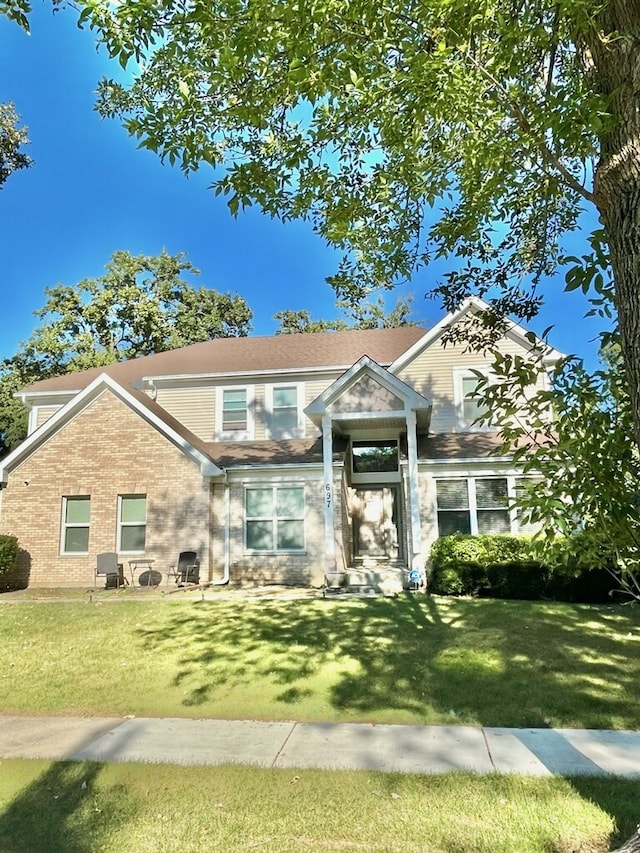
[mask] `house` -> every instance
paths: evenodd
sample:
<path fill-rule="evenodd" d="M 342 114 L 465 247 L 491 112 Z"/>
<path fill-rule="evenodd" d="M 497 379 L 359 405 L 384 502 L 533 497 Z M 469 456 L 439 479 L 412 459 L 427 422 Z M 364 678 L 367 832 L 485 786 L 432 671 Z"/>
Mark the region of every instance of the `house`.
<path fill-rule="evenodd" d="M 200 580 L 217 583 L 321 585 L 327 571 L 348 571 L 352 582 L 374 582 L 385 589 L 401 588 L 410 569 L 423 570 L 433 540 L 450 532 L 519 532 L 518 518 L 506 505 L 516 488 L 519 473 L 510 460 L 493 455 L 498 436 L 473 424 L 478 412 L 475 371 L 489 372 L 493 354 L 442 341 L 445 330 L 456 324 L 473 322 L 485 304 L 472 297 L 430 330 L 414 327 L 214 340 L 175 350 L 38 382 L 20 392 L 29 413 L 29 436 L 0 463 L 0 532 L 18 535 L 21 551 L 19 570 L 22 582 L 34 586 L 91 586 L 98 552 L 117 552 L 122 563 L 143 558 L 164 574 L 183 549 L 199 552 Z M 521 327 L 510 322 L 496 347 L 503 352 L 527 354 L 533 339 Z M 561 355 L 549 348 L 546 361 L 551 365 Z"/>

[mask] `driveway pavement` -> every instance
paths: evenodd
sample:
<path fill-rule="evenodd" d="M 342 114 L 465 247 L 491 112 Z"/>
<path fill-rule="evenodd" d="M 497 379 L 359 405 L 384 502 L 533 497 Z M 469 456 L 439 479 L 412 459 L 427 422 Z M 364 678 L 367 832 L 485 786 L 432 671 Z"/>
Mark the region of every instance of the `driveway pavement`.
<path fill-rule="evenodd" d="M 422 726 L 204 720 L 169 718 L 105 718 L 29 717 L 0 715 L 0 758 L 45 758 L 57 760 L 132 761 L 188 765 L 244 764 L 264 767 L 354 769 L 433 774 L 452 770 L 482 773 L 498 772 L 531 775 L 608 775 L 640 778 L 640 732 L 603 731 L 576 729 L 524 729 L 460 726 Z"/>

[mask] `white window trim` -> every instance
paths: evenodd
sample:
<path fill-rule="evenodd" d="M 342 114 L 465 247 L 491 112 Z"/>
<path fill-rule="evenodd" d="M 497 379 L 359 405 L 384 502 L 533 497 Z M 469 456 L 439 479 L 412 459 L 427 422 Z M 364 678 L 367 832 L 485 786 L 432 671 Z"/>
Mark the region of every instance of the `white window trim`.
<path fill-rule="evenodd" d="M 146 551 L 147 527 L 148 505 L 148 497 L 146 493 L 124 493 L 118 495 L 117 512 L 117 535 L 116 552 L 124 554 L 144 554 Z M 122 548 L 122 528 L 132 526 L 140 526 L 142 522 L 122 522 L 122 502 L 123 498 L 132 498 L 135 497 L 140 498 L 144 497 L 145 501 L 145 517 L 144 521 L 145 531 L 145 549 L 141 550 L 126 550 Z"/>
<path fill-rule="evenodd" d="M 90 518 L 88 523 L 66 523 L 67 504 L 68 500 L 79 499 L 86 499 L 89 503 L 89 513 L 91 513 L 91 499 L 90 495 L 70 495 L 63 496 L 62 503 L 61 528 L 60 537 L 60 554 L 66 556 L 81 556 L 89 554 L 89 548 L 85 551 L 65 551 L 66 530 L 70 528 L 87 528 L 89 532 L 88 542 L 90 535 Z"/>
<path fill-rule="evenodd" d="M 255 432 L 255 386 L 242 384 L 237 385 L 229 385 L 219 386 L 216 390 L 215 421 L 215 431 L 217 440 L 253 440 Z M 247 430 L 223 431 L 223 415 L 224 391 L 232 391 L 234 390 L 244 390 L 246 394 L 247 416 Z"/>
<path fill-rule="evenodd" d="M 454 404 L 456 416 L 456 423 L 458 431 L 465 432 L 484 432 L 489 431 L 493 428 L 490 423 L 482 425 L 467 423 L 464 416 L 464 401 L 465 397 L 463 389 L 463 380 L 467 378 L 477 378 L 476 373 L 480 373 L 491 379 L 492 373 L 490 366 L 486 364 L 481 365 L 455 368 L 453 370 Z"/>
<path fill-rule="evenodd" d="M 515 535 L 519 534 L 519 525 L 517 511 L 514 505 L 516 494 L 516 482 L 517 476 L 501 474 L 478 474 L 471 476 L 438 476 L 434 478 L 436 482 L 435 496 L 435 515 L 436 527 L 440 538 L 438 515 L 439 511 L 446 512 L 446 510 L 439 510 L 437 495 L 437 482 L 455 480 L 466 481 L 469 506 L 468 510 L 470 514 L 470 535 L 478 535 L 478 524 L 476 490 L 476 480 L 493 479 L 507 480 L 507 491 L 509 522 L 510 526 L 509 535 Z"/>
<path fill-rule="evenodd" d="M 301 555 L 306 553 L 306 531 L 307 497 L 305 484 L 301 482 L 282 481 L 270 483 L 245 483 L 243 490 L 243 540 L 244 552 L 249 555 L 255 556 L 281 554 Z M 247 491 L 259 489 L 271 489 L 274 494 L 273 505 L 275 509 L 277 497 L 277 489 L 298 488 L 303 491 L 303 511 L 302 518 L 282 519 L 289 520 L 302 521 L 303 527 L 303 546 L 298 549 L 277 549 L 277 528 L 275 515 L 271 517 L 272 527 L 272 549 L 252 549 L 247 546 L 247 528 L 246 495 Z M 260 517 L 251 517 L 251 520 L 260 520 Z"/>
<path fill-rule="evenodd" d="M 266 433 L 269 438 L 276 439 L 303 438 L 305 434 L 304 395 L 305 386 L 303 382 L 278 382 L 280 383 L 269 384 L 265 386 L 265 419 Z M 274 430 L 272 426 L 273 422 L 273 406 L 274 390 L 282 388 L 296 388 L 297 422 L 295 429 L 290 431 L 278 430 Z"/>

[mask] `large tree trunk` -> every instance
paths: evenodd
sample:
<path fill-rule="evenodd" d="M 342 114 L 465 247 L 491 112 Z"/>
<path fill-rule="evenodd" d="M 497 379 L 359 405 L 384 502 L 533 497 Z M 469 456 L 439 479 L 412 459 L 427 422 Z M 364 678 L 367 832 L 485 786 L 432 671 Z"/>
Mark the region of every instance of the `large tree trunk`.
<path fill-rule="evenodd" d="M 596 71 L 595 78 L 600 90 L 608 99 L 609 110 L 616 120 L 614 127 L 601 137 L 601 151 L 594 184 L 594 199 L 604 224 L 613 270 L 622 355 L 632 408 L 636 446 L 640 449 L 640 0 L 608 0 L 598 18 L 598 25 L 586 38 L 586 46 Z M 640 853 L 640 826 L 634 835 L 613 853 Z"/>
<path fill-rule="evenodd" d="M 594 181 L 594 198 L 604 224 L 613 270 L 622 354 L 633 412 L 635 441 L 640 448 L 640 0 L 609 0 L 600 14 L 595 28 L 586 37 L 586 46 L 595 70 L 596 85 L 608 99 L 609 111 L 615 116 L 615 125 L 602 135 L 600 157 Z"/>

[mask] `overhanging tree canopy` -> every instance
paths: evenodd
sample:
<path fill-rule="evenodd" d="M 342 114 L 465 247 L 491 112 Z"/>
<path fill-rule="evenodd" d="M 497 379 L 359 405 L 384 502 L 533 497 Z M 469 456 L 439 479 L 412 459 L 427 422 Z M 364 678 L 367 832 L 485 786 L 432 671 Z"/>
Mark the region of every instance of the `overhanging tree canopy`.
<path fill-rule="evenodd" d="M 104 115 L 118 115 L 140 143 L 190 171 L 206 162 L 218 168 L 215 191 L 226 194 L 232 211 L 251 203 L 280 218 L 305 217 L 328 242 L 345 250 L 344 259 L 333 280 L 339 298 L 360 299 L 370 291 L 398 284 L 436 256 L 456 258 L 439 289 L 448 308 L 469 292 L 496 296 L 496 310 L 528 319 L 540 304 L 536 284 L 557 268 L 561 235 L 574 228 L 583 204 L 595 204 L 601 216 L 614 275 L 624 361 L 635 415 L 636 438 L 640 443 L 640 202 L 638 71 L 640 63 L 640 0 L 408 0 L 400 5 L 357 0 L 171 0 L 158 4 L 143 0 L 99 5 L 83 0 L 81 15 L 120 62 L 139 61 L 130 87 L 106 79 L 100 87 L 99 108 Z"/>

